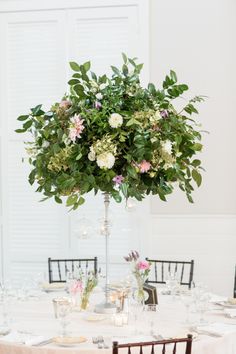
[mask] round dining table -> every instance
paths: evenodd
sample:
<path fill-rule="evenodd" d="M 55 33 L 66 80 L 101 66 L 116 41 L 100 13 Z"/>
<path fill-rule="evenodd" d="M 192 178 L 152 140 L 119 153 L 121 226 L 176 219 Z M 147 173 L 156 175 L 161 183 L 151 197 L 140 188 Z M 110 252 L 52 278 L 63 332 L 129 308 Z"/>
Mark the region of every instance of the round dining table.
<path fill-rule="evenodd" d="M 192 354 L 236 354 L 236 319 L 230 318 L 226 316 L 222 307 L 215 305 L 211 305 L 205 315 L 206 319 L 209 323 L 228 323 L 235 327 L 235 332 L 230 333 L 219 336 L 214 336 L 210 334 L 202 334 L 191 331 L 191 326 L 186 323 L 186 308 L 182 296 L 159 295 L 157 309 L 153 328 L 150 327 L 148 313 L 140 313 L 135 322 L 131 312 L 128 324 L 121 326 L 114 323 L 114 315 L 97 316 L 93 314 L 91 309 L 94 304 L 101 300 L 101 293 L 94 293 L 91 297 L 91 308 L 87 311 L 73 311 L 68 318 L 68 330 L 71 336 L 85 338 L 84 342 L 72 346 L 62 347 L 52 341 L 50 343 L 40 346 L 34 345 L 29 342 L 25 344 L 21 344 L 19 340 L 14 341 L 14 333 L 31 338 L 31 336 L 42 336 L 45 340 L 57 337 L 60 330 L 60 321 L 55 316 L 52 299 L 56 297 L 61 296 L 66 296 L 66 293 L 51 293 L 42 295 L 38 298 L 28 298 L 23 301 L 16 301 L 12 302 L 9 308 L 9 314 L 11 318 L 11 333 L 5 336 L 0 336 L 0 354 L 105 354 L 112 353 L 112 341 L 124 342 L 130 342 L 150 340 L 155 340 L 151 335 L 150 328 L 156 336 L 160 335 L 164 338 L 184 337 L 189 333 L 194 333 L 194 337 L 192 347 Z M 98 345 L 93 343 L 92 338 L 102 336 L 105 340 L 107 344 L 107 348 L 98 348 Z M 199 313 L 190 313 L 190 321 L 195 322 L 198 320 Z M 177 354 L 186 354 L 183 346 L 177 352 Z M 0 317 L 0 324 L 3 320 L 1 310 Z"/>

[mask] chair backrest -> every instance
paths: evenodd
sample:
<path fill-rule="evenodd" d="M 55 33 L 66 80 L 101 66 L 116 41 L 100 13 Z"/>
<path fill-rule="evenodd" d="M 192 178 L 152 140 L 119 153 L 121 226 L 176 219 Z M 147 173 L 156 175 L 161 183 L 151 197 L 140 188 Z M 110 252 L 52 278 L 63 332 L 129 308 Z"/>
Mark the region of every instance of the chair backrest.
<path fill-rule="evenodd" d="M 186 343 L 186 345 L 185 354 L 191 354 L 192 346 L 192 335 L 188 334 L 186 338 L 173 339 L 148 342 L 138 342 L 134 343 L 120 344 L 117 342 L 113 342 L 113 354 L 119 354 L 119 349 L 128 349 L 127 350 L 127 354 L 132 354 L 132 349 L 130 348 L 136 348 L 133 350 L 133 354 L 143 354 L 144 352 L 144 347 L 149 347 L 144 353 L 155 354 L 155 349 L 158 347 L 162 354 L 168 353 L 176 354 L 177 352 L 177 347 L 179 343 Z M 122 350 L 122 354 L 123 353 L 125 352 Z"/>
<path fill-rule="evenodd" d="M 48 258 L 49 283 L 60 282 L 66 282 L 67 274 L 70 273 L 74 274 L 79 271 L 82 270 L 85 275 L 87 275 L 89 271 L 94 271 L 94 274 L 97 274 L 97 257 L 93 257 L 95 258 L 83 259 L 54 259 Z"/>
<path fill-rule="evenodd" d="M 194 260 L 188 261 L 172 261 L 153 259 L 146 258 L 147 261 L 151 262 L 152 266 L 151 267 L 151 271 L 149 275 L 149 277 L 147 281 L 149 283 L 154 283 L 165 284 L 166 282 L 166 277 L 168 272 L 175 273 L 179 276 L 181 286 L 182 285 L 186 285 L 190 288 L 191 288 L 191 284 L 193 280 Z"/>
<path fill-rule="evenodd" d="M 236 297 L 236 265 L 235 267 L 235 272 L 234 285 L 234 294 L 233 295 L 235 299 Z"/>

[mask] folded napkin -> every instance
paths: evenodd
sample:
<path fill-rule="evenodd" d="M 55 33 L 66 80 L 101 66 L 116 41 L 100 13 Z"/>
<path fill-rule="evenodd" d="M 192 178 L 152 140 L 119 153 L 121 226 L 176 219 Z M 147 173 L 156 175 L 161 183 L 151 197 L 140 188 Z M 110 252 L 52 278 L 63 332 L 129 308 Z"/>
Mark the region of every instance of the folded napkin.
<path fill-rule="evenodd" d="M 225 314 L 230 317 L 232 318 L 236 318 L 236 309 L 224 309 Z"/>
<path fill-rule="evenodd" d="M 198 326 L 196 329 L 198 333 L 211 335 L 216 336 L 224 336 L 224 335 L 236 332 L 236 325 L 233 325 L 225 323 L 213 323 L 213 324 L 201 326 Z"/>
<path fill-rule="evenodd" d="M 24 344 L 29 346 L 36 345 L 40 343 L 49 339 L 50 338 L 45 338 L 44 336 L 18 332 L 17 331 L 13 331 L 3 337 L 0 338 L 0 340 L 6 341 L 8 342 L 20 344 Z"/>
<path fill-rule="evenodd" d="M 222 303 L 227 301 L 229 299 L 226 297 L 213 294 L 209 294 L 210 296 L 210 302 L 213 303 Z"/>

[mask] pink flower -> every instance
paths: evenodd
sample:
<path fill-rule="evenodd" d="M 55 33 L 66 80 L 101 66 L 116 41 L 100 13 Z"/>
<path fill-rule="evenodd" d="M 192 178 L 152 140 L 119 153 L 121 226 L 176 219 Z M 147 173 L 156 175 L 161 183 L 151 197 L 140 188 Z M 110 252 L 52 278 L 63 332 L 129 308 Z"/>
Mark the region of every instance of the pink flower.
<path fill-rule="evenodd" d="M 150 162 L 149 162 L 145 160 L 144 160 L 139 164 L 138 165 L 139 169 L 141 173 L 143 173 L 148 172 L 151 167 L 151 166 Z"/>
<path fill-rule="evenodd" d="M 81 119 L 80 115 L 76 115 L 72 118 L 71 119 L 71 125 L 69 129 L 69 136 L 72 141 L 75 142 L 76 138 L 80 138 L 81 136 L 81 134 L 84 129 L 85 128 L 83 124 L 84 120 L 82 119 Z"/>
<path fill-rule="evenodd" d="M 83 288 L 83 285 L 81 281 L 79 279 L 78 281 L 76 280 L 74 281 L 70 284 L 69 289 L 70 294 L 75 295 L 79 292 L 82 292 Z"/>
<path fill-rule="evenodd" d="M 99 101 L 95 101 L 95 104 L 94 105 L 96 109 L 100 109 L 102 106 L 102 105 Z"/>
<path fill-rule="evenodd" d="M 139 270 L 146 270 L 150 268 L 150 265 L 148 261 L 144 260 L 145 261 L 139 261 L 137 264 L 138 271 Z"/>
<path fill-rule="evenodd" d="M 72 103 L 68 100 L 62 100 L 59 105 L 60 108 L 66 109 L 70 108 L 71 104 Z"/>
<path fill-rule="evenodd" d="M 112 181 L 118 185 L 122 184 L 122 183 L 124 179 L 125 178 L 121 175 L 117 175 L 111 180 L 114 180 Z"/>

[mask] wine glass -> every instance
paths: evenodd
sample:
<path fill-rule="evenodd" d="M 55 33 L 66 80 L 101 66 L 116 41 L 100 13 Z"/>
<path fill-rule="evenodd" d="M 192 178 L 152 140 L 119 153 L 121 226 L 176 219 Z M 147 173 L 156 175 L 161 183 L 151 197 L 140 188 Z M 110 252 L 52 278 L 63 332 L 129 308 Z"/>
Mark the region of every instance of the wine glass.
<path fill-rule="evenodd" d="M 166 283 L 167 288 L 174 299 L 174 298 L 176 294 L 178 289 L 179 289 L 180 283 L 178 275 L 176 272 L 171 272 L 171 271 L 167 273 L 165 281 Z"/>
<path fill-rule="evenodd" d="M 206 312 L 208 309 L 209 305 L 210 295 L 206 292 L 202 294 L 201 295 L 197 302 L 197 311 L 199 312 L 200 316 L 199 322 L 201 326 L 202 325 L 207 324 L 208 322 L 205 317 Z"/>
<path fill-rule="evenodd" d="M 69 323 L 68 317 L 71 312 L 71 303 L 69 300 L 65 300 L 57 303 L 57 314 L 59 321 L 60 319 L 61 331 L 61 336 L 64 337 L 67 335 L 67 327 Z"/>

